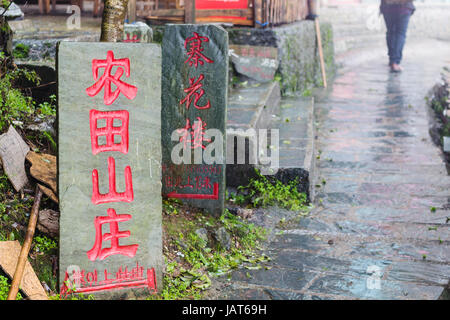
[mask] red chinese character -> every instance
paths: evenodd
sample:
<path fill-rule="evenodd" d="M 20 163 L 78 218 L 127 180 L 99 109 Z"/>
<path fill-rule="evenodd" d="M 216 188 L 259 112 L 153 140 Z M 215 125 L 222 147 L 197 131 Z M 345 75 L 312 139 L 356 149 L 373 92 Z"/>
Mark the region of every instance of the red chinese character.
<path fill-rule="evenodd" d="M 198 64 L 204 65 L 204 61 L 210 63 L 214 63 L 214 61 L 205 56 L 202 52 L 205 48 L 202 48 L 202 42 L 209 42 L 209 38 L 203 36 L 199 36 L 199 33 L 193 32 L 194 36 L 186 39 L 184 45 L 184 46 L 188 51 L 187 53 L 189 57 L 185 62 L 186 64 L 188 61 L 190 66 L 194 65 L 197 69 Z"/>
<path fill-rule="evenodd" d="M 102 260 L 109 256 L 119 254 L 130 257 L 134 257 L 138 248 L 137 244 L 122 246 L 119 245 L 119 238 L 130 237 L 130 231 L 119 231 L 118 226 L 118 222 L 129 221 L 132 215 L 126 214 L 117 215 L 115 210 L 111 208 L 107 210 L 108 217 L 101 217 L 97 216 L 94 221 L 96 233 L 95 239 L 95 243 L 92 249 L 87 252 L 88 259 L 92 261 L 97 259 Z M 110 223 L 110 233 L 102 234 L 102 224 Z M 103 241 L 111 241 L 111 247 L 102 249 L 102 245 Z"/>
<path fill-rule="evenodd" d="M 132 178 L 130 165 L 125 168 L 125 186 L 126 184 L 125 192 L 121 193 L 117 193 L 116 189 L 115 166 L 115 162 L 114 158 L 110 157 L 108 159 L 109 192 L 106 194 L 99 194 L 99 187 L 98 172 L 95 168 L 92 173 L 93 190 L 92 201 L 95 205 L 99 204 L 111 202 L 132 202 L 134 197 L 133 195 Z"/>
<path fill-rule="evenodd" d="M 140 40 L 139 40 L 137 35 L 133 35 L 133 36 L 130 40 L 130 34 L 127 33 L 126 35 L 126 39 L 124 40 L 123 41 L 123 42 L 128 43 L 132 42 L 133 43 L 140 42 Z"/>
<path fill-rule="evenodd" d="M 179 129 L 176 131 L 181 134 L 179 141 L 184 143 L 184 148 L 186 149 L 189 142 L 191 149 L 199 148 L 205 149 L 204 142 L 211 142 L 211 139 L 205 139 L 206 122 L 203 122 L 201 118 L 197 116 L 197 119 L 191 127 L 190 123 L 190 119 L 186 119 L 186 124 L 185 128 Z"/>
<path fill-rule="evenodd" d="M 213 188 L 212 187 L 210 183 L 211 181 L 209 177 L 204 177 L 204 179 L 203 180 L 201 176 L 197 176 L 195 179 L 196 183 L 196 186 L 197 190 L 200 190 L 204 188 L 209 189 Z"/>
<path fill-rule="evenodd" d="M 93 59 L 92 64 L 92 68 L 94 80 L 98 82 L 85 90 L 87 94 L 92 97 L 96 95 L 104 88 L 104 103 L 107 105 L 111 105 L 116 99 L 121 92 L 129 99 L 134 99 L 137 93 L 137 88 L 118 79 L 123 75 L 125 68 L 126 76 L 130 77 L 130 62 L 128 58 L 120 59 L 114 59 L 114 53 L 111 51 L 107 51 L 107 60 Z M 99 79 L 98 75 L 99 68 L 105 68 L 103 75 Z M 111 89 L 111 82 L 118 88 L 113 92 Z M 113 67 L 118 67 L 114 75 L 111 74 Z"/>
<path fill-rule="evenodd" d="M 190 176 L 188 176 L 187 179 L 187 184 L 185 185 L 180 186 L 180 188 L 192 188 L 194 187 L 191 182 Z"/>
<path fill-rule="evenodd" d="M 127 154 L 129 145 L 129 112 L 124 110 L 120 111 L 104 111 L 90 110 L 90 127 L 91 137 L 92 153 L 95 155 L 101 152 L 110 151 L 118 151 Z M 98 128 L 98 119 L 106 119 L 106 127 Z M 106 137 L 106 144 L 102 145 L 98 145 L 98 139 L 101 135 Z M 119 126 L 114 126 L 114 120 L 119 120 L 122 124 Z M 119 143 L 115 143 L 114 139 L 115 135 L 121 138 Z"/>
<path fill-rule="evenodd" d="M 206 109 L 210 108 L 210 103 L 209 99 L 208 102 L 203 106 L 198 106 L 197 104 L 199 100 L 204 94 L 205 92 L 203 88 L 202 89 L 203 84 L 201 82 L 204 78 L 204 77 L 203 73 L 197 78 L 199 79 L 195 80 L 195 77 L 189 79 L 190 84 L 190 88 L 184 89 L 184 92 L 187 93 L 186 97 L 180 101 L 180 105 L 181 105 L 186 102 L 186 107 L 188 110 L 192 102 L 193 99 L 194 101 L 194 107 L 198 109 Z"/>

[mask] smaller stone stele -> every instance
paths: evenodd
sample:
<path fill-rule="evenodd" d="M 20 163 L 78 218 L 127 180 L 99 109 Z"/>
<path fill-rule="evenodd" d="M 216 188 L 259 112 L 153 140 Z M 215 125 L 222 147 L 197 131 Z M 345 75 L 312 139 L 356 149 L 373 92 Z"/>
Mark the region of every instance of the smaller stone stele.
<path fill-rule="evenodd" d="M 223 28 L 213 25 L 167 25 L 164 34 L 162 46 L 162 137 L 162 193 L 169 198 L 176 198 L 193 207 L 205 209 L 210 213 L 220 215 L 224 210 L 225 188 L 226 117 L 228 85 L 228 34 Z"/>

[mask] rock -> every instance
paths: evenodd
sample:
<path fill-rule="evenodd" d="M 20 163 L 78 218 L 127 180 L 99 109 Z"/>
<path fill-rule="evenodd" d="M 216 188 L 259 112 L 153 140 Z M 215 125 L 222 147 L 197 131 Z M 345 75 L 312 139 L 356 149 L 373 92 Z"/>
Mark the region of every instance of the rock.
<path fill-rule="evenodd" d="M 4 8 L 0 8 L 0 15 L 1 15 L 5 16 L 7 20 L 19 20 L 23 19 L 24 15 L 24 14 L 20 8 L 19 6 L 12 2 L 8 9 L 7 11 L 6 9 L 6 13 L 4 13 L 5 9 Z"/>
<path fill-rule="evenodd" d="M 39 212 L 38 222 L 37 226 L 38 230 L 52 237 L 57 237 L 59 234 L 59 216 L 60 216 L 59 212 L 50 209 L 46 209 Z"/>
<path fill-rule="evenodd" d="M 220 227 L 219 229 L 214 232 L 214 237 L 218 243 L 223 248 L 227 250 L 230 250 L 231 246 L 231 238 L 229 234 L 224 227 Z"/>
<path fill-rule="evenodd" d="M 130 24 L 125 23 L 124 26 L 124 38 L 123 42 L 148 42 L 148 43 L 152 42 L 153 36 L 153 34 L 152 29 L 145 23 L 140 21 Z"/>
<path fill-rule="evenodd" d="M 206 229 L 204 228 L 200 228 L 196 230 L 195 233 L 202 239 L 207 243 L 208 243 L 208 233 Z"/>
<path fill-rule="evenodd" d="M 237 72 L 250 78 L 262 82 L 268 82 L 272 81 L 279 66 L 277 48 L 273 47 L 252 46 L 244 45 L 230 45 L 231 56 L 231 60 Z"/>
<path fill-rule="evenodd" d="M 239 207 L 229 207 L 228 210 L 231 214 L 241 217 L 243 219 L 248 219 L 252 217 L 253 213 L 253 209 L 247 209 Z"/>
<path fill-rule="evenodd" d="M 14 128 L 13 126 L 10 126 L 7 133 L 0 135 L 0 158 L 2 161 L 4 171 L 13 185 L 13 186 L 16 191 L 20 191 L 28 182 L 24 166 L 25 158 L 30 149 L 20 135 Z"/>
<path fill-rule="evenodd" d="M 444 136 L 443 139 L 443 146 L 444 152 L 450 152 L 450 137 Z"/>
<path fill-rule="evenodd" d="M 26 129 L 34 131 L 45 132 L 49 132 L 50 134 L 54 136 L 55 134 L 55 130 L 54 125 L 55 121 L 55 117 L 51 116 L 50 116 L 43 119 L 42 119 L 38 117 L 35 118 L 35 123 L 31 124 L 26 127 Z"/>

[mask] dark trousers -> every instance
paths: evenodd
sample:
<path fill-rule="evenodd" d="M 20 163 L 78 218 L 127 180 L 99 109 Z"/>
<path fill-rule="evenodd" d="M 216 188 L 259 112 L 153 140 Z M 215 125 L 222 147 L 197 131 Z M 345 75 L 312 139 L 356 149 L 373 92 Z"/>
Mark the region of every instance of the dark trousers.
<path fill-rule="evenodd" d="M 405 42 L 408 25 L 411 14 L 403 14 L 392 12 L 385 12 L 383 14 L 387 29 L 386 38 L 388 49 L 388 53 L 390 64 L 395 63 L 400 64 L 402 57 L 402 53 Z"/>

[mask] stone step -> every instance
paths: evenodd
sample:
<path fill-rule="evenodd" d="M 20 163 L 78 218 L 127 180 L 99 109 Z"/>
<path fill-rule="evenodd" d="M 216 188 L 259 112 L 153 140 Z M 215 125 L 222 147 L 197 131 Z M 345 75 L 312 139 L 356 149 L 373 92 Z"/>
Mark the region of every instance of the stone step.
<path fill-rule="evenodd" d="M 258 165 L 256 160 L 252 161 L 258 157 L 257 151 L 250 153 L 250 147 L 257 147 L 259 133 L 266 133 L 262 130 L 272 129 L 272 119 L 278 115 L 279 111 L 281 95 L 279 83 L 276 81 L 266 83 L 261 83 L 255 82 L 239 89 L 234 89 L 230 92 L 228 100 L 227 119 L 227 169 L 226 178 L 227 186 L 232 187 L 236 187 L 248 184 L 251 178 L 256 176 L 254 170 Z"/>
<path fill-rule="evenodd" d="M 298 187 L 299 191 L 306 192 L 312 200 L 314 197 L 313 183 L 312 185 L 315 164 L 314 149 L 314 138 L 315 134 L 314 123 L 314 100 L 310 97 L 288 97 L 281 100 L 280 115 L 277 125 L 279 132 L 280 143 L 279 154 L 279 169 L 276 176 L 283 182 L 287 183 L 299 177 L 299 183 Z"/>
<path fill-rule="evenodd" d="M 232 150 L 236 153 L 237 149 L 236 136 L 245 139 L 245 163 L 239 164 L 227 164 L 227 186 L 234 187 L 247 184 L 252 177 L 256 177 L 255 168 L 260 170 L 263 174 L 272 176 L 283 183 L 288 183 L 298 178 L 298 191 L 307 193 L 312 200 L 314 193 L 310 182 L 314 169 L 314 124 L 313 117 L 314 105 L 312 97 L 292 96 L 275 99 L 276 94 L 269 91 L 280 89 L 271 85 L 262 85 L 255 88 L 248 88 L 239 90 L 232 93 L 229 98 L 227 139 L 228 139 L 228 151 Z M 273 134 L 270 139 L 278 139 L 278 147 L 272 142 L 271 155 L 275 156 L 278 151 L 278 157 L 276 166 L 272 163 L 276 170 L 268 170 L 267 166 L 263 166 L 260 162 L 252 164 L 249 154 L 250 147 L 259 145 L 258 137 L 251 135 L 260 134 L 257 129 L 270 129 Z M 275 107 L 272 103 L 278 103 Z M 227 155 L 228 160 L 232 157 Z M 270 101 L 264 103 L 260 101 Z M 266 90 L 264 95 L 262 91 Z"/>

